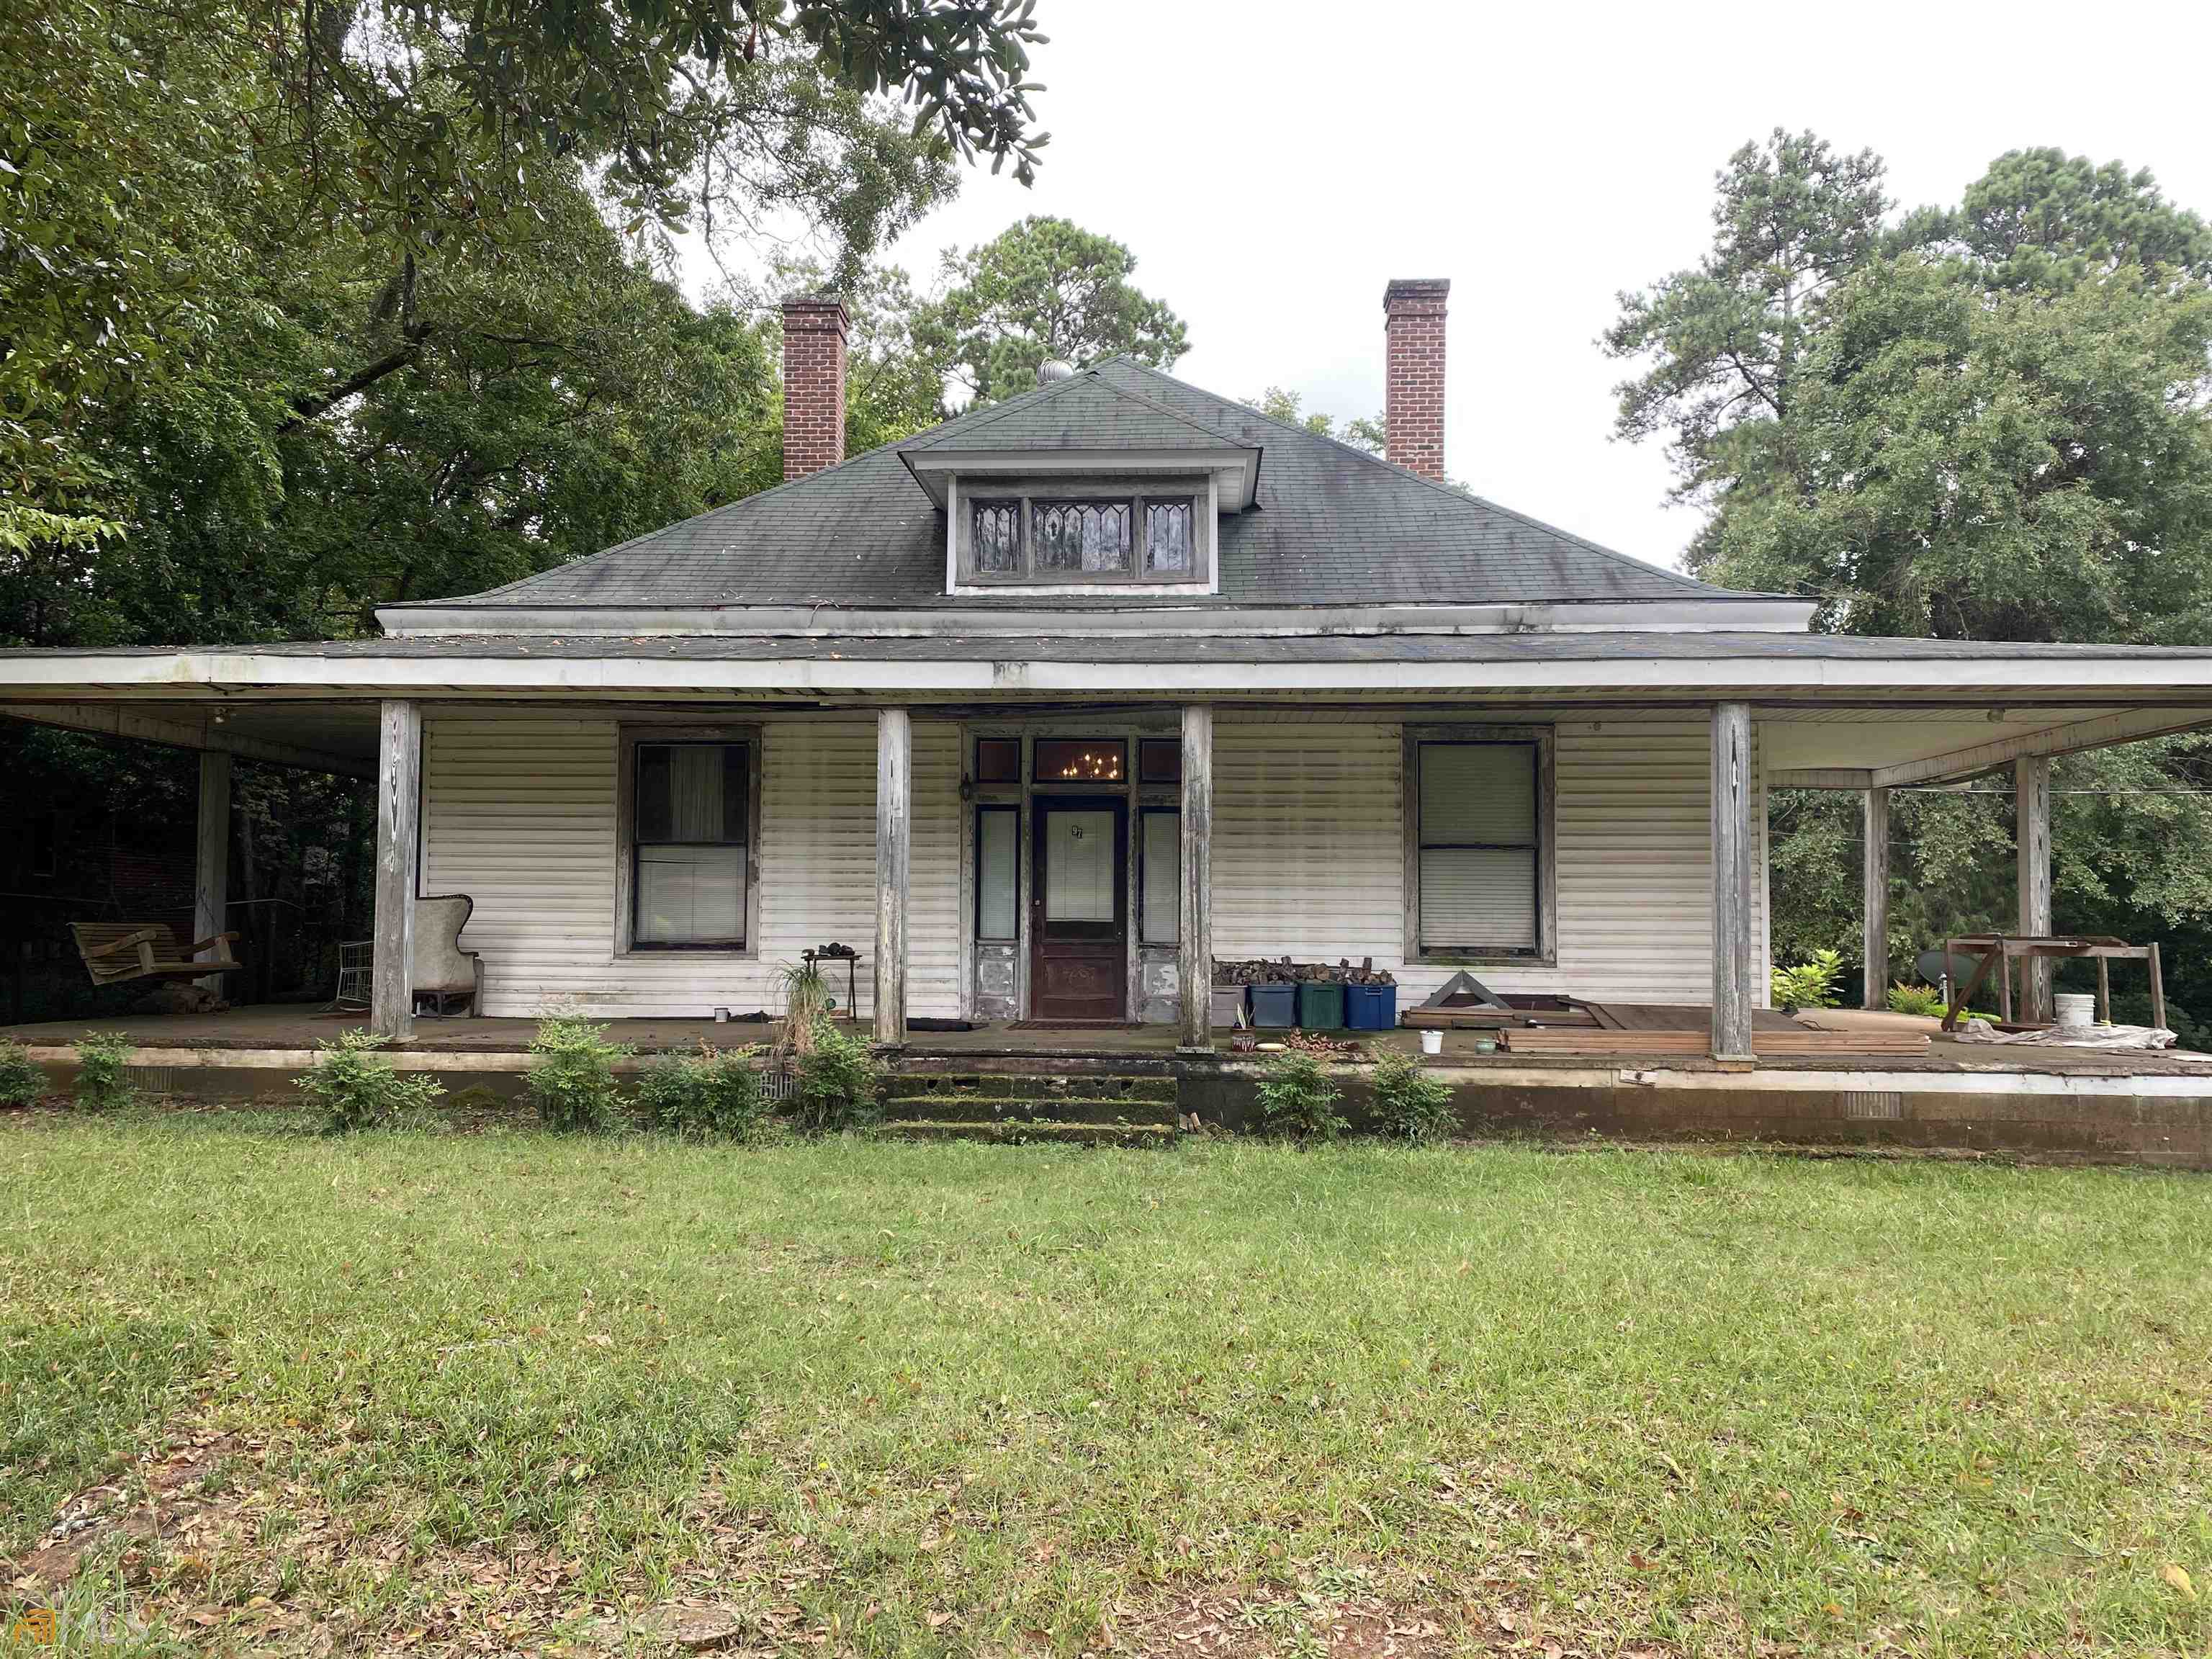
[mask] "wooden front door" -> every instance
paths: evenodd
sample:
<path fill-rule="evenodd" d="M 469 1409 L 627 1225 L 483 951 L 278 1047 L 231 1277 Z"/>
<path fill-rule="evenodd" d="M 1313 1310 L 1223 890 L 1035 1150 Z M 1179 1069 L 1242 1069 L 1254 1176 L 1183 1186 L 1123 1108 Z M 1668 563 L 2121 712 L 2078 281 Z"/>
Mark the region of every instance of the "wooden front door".
<path fill-rule="evenodd" d="M 1121 1021 L 1127 1017 L 1127 801 L 1116 798 L 1039 797 L 1032 804 L 1033 836 L 1031 1018 L 1041 1019 Z"/>

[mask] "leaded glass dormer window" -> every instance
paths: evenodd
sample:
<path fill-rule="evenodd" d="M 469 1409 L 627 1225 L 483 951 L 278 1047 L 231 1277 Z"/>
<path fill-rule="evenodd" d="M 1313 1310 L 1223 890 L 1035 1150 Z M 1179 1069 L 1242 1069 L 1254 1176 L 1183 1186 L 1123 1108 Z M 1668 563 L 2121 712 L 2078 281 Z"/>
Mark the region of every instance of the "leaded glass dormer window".
<path fill-rule="evenodd" d="M 1146 572 L 1151 575 L 1189 575 L 1194 569 L 1194 503 L 1188 498 L 1166 501 L 1147 501 L 1145 505 L 1144 538 Z"/>
<path fill-rule="evenodd" d="M 1037 501 L 1031 502 L 1030 520 L 1036 568 L 1041 572 L 1094 574 L 1126 573 L 1130 568 L 1132 501 Z"/>
<path fill-rule="evenodd" d="M 972 507 L 971 544 L 975 568 L 981 574 L 1018 574 L 1022 568 L 1021 538 L 1022 502 L 1018 500 L 977 500 Z"/>
<path fill-rule="evenodd" d="M 1190 584 L 1206 580 L 1210 557 L 1209 498 L 1201 480 L 1112 481 L 1121 487 L 1085 489 L 1072 481 L 1040 481 L 999 484 L 996 492 L 963 495 L 959 569 L 962 579 L 978 582 L 1056 586 L 1157 582 Z"/>

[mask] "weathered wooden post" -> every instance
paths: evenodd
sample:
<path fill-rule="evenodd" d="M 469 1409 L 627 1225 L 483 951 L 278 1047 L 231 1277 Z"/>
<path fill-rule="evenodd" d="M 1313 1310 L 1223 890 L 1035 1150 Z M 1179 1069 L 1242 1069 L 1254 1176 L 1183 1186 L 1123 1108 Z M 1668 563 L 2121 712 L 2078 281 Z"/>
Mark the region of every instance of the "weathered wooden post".
<path fill-rule="evenodd" d="M 1211 771 L 1214 714 L 1211 705 L 1192 704 L 1182 708 L 1178 975 L 1180 1003 L 1180 1048 L 1211 1052 L 1211 1000 L 1212 978 L 1210 847 L 1213 796 Z"/>
<path fill-rule="evenodd" d="M 1752 866 L 1753 787 L 1749 706 L 1741 702 L 1714 704 L 1711 717 L 1711 823 L 1712 887 L 1712 1003 L 1711 1053 L 1720 1060 L 1753 1059 L 1753 956 L 1752 915 Z"/>
<path fill-rule="evenodd" d="M 2046 757 L 2030 757 L 2015 760 L 2016 860 L 2019 933 L 2047 937 L 2052 931 L 2051 815 L 2051 760 Z M 2024 1021 L 2049 1021 L 2054 1018 L 2050 961 L 2024 958 L 2021 970 L 2021 1006 L 2019 1018 Z"/>
<path fill-rule="evenodd" d="M 199 753 L 196 869 L 192 939 L 211 939 L 227 930 L 229 824 L 233 776 L 233 757 L 228 751 L 208 750 Z M 224 976 L 218 974 L 196 982 L 219 995 L 225 990 Z M 198 951 L 198 960 L 220 958 L 224 950 L 217 945 Z"/>
<path fill-rule="evenodd" d="M 381 703 L 379 739 L 376 879 L 369 1029 L 376 1034 L 398 1040 L 411 1035 L 413 1020 L 412 944 L 419 842 L 421 713 L 418 702 L 394 698 Z"/>
<path fill-rule="evenodd" d="M 1887 1007 L 1888 964 L 1887 933 L 1889 874 L 1889 789 L 1878 786 L 1865 790 L 1863 799 L 1863 957 L 1864 980 L 1863 1006 L 1870 1011 Z"/>
<path fill-rule="evenodd" d="M 911 790 L 911 719 L 904 708 L 879 710 L 877 775 L 877 922 L 873 988 L 874 1041 L 882 1045 L 903 1046 L 907 1036 L 907 920 L 910 871 Z"/>

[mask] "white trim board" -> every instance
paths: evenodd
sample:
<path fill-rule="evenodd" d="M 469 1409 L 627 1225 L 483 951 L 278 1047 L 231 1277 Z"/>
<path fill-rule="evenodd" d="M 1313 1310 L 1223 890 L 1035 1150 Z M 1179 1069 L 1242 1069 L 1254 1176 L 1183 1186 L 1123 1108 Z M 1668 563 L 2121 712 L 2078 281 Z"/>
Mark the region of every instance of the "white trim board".
<path fill-rule="evenodd" d="M 202 698 L 211 693 L 304 696 L 646 694 L 679 698 L 720 693 L 793 694 L 881 693 L 907 697 L 1108 694 L 1134 699 L 1310 692 L 1383 698 L 1409 695 L 1666 691 L 1729 701 L 1782 694 L 1954 692 L 1966 704 L 1994 696 L 2063 696 L 2076 704 L 2142 703 L 2144 692 L 2212 693 L 2212 651 L 2201 656 L 1929 659 L 1615 659 L 1564 661 L 1253 663 L 1229 660 L 1188 663 L 1071 662 L 1046 659 L 872 660 L 862 656 L 720 659 L 663 656 L 276 654 L 227 648 L 168 653 L 69 653 L 0 658 L 0 696 L 103 702 L 119 696 Z"/>
<path fill-rule="evenodd" d="M 1123 586 L 1073 589 L 1092 603 L 1079 608 L 1024 605 L 1039 590 L 1029 586 L 983 587 L 974 595 L 993 603 L 927 607 L 762 605 L 684 607 L 566 605 L 402 605 L 380 608 L 377 620 L 389 636 L 501 635 L 704 637 L 909 638 L 956 635 L 1151 637 L 1170 633 L 1218 637 L 1317 636 L 1345 633 L 1705 632 L 1802 634 L 1810 613 L 1810 602 L 1770 599 L 1684 598 L 1643 601 L 1515 604 L 1221 606 L 1196 602 L 1218 592 L 1218 559 L 1203 593 L 1191 583 L 1166 594 L 1141 593 Z M 957 586 L 957 548 L 947 525 L 947 592 Z"/>

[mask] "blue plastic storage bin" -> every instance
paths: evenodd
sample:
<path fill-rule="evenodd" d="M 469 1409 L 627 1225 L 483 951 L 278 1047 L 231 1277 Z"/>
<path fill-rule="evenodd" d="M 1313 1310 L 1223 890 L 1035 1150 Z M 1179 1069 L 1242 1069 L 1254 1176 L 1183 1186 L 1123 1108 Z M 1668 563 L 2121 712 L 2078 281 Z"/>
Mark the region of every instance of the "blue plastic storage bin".
<path fill-rule="evenodd" d="M 1397 1024 L 1396 986 L 1346 985 L 1344 1019 L 1346 1030 L 1389 1030 Z"/>

